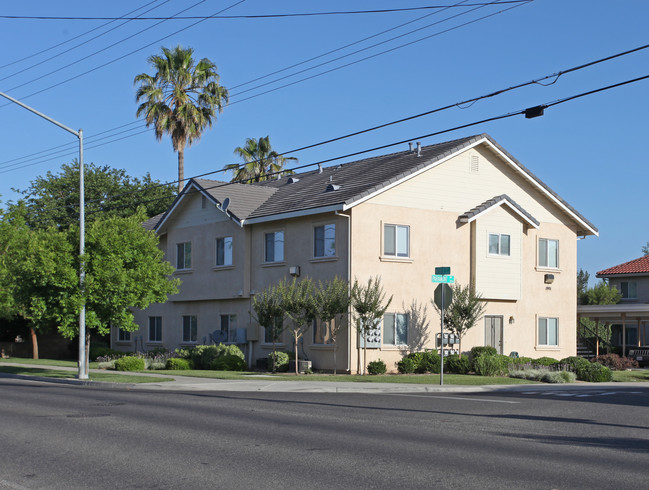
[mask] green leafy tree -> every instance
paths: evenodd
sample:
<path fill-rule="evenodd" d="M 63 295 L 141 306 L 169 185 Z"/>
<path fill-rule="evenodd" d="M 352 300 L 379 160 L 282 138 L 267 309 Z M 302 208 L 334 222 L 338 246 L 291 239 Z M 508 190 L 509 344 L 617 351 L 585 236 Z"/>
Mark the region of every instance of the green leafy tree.
<path fill-rule="evenodd" d="M 237 181 L 247 181 L 248 183 L 264 181 L 273 178 L 280 172 L 284 174 L 292 172 L 283 170 L 288 161 L 298 161 L 293 157 L 284 157 L 273 150 L 268 136 L 257 139 L 251 138 L 246 138 L 246 144 L 242 147 L 238 147 L 234 150 L 234 154 L 238 156 L 243 160 L 244 164 L 232 164 L 224 166 L 224 170 L 228 170 L 233 172 L 232 182 Z"/>
<path fill-rule="evenodd" d="M 618 289 L 609 285 L 607 281 L 602 280 L 593 287 L 586 290 L 582 297 L 582 304 L 589 305 L 603 305 L 616 304 L 621 301 L 621 294 Z M 601 340 L 605 345 L 608 352 L 610 349 L 610 341 L 612 333 L 611 325 L 607 323 L 603 325 L 588 319 L 582 318 L 581 321 L 582 331 L 590 332 L 594 332 L 595 342 L 595 353 L 599 356 L 600 344 Z M 584 337 L 590 337 L 587 333 Z"/>
<path fill-rule="evenodd" d="M 459 350 L 461 359 L 461 342 L 468 330 L 474 327 L 483 315 L 486 308 L 486 304 L 482 299 L 481 295 L 470 285 L 455 284 L 451 286 L 453 293 L 453 297 L 449 307 L 445 309 L 444 320 L 444 325 L 448 330 L 459 338 Z M 431 299 L 431 302 L 437 311 L 440 311 L 436 304 Z"/>
<path fill-rule="evenodd" d="M 347 327 L 347 322 L 342 320 L 348 312 L 350 301 L 349 282 L 337 276 L 332 280 L 323 283 L 319 282 L 314 294 L 315 298 L 316 316 L 323 322 L 328 323 L 330 336 L 333 345 L 334 375 L 336 374 L 336 365 L 337 359 L 336 355 L 338 334 Z"/>
<path fill-rule="evenodd" d="M 81 293 L 86 305 L 86 356 L 88 355 L 90 334 L 93 330 L 101 335 L 109 334 L 111 325 L 125 331 L 133 331 L 139 328 L 134 321 L 131 308 L 146 309 L 151 303 L 164 303 L 168 296 L 178 292 L 179 279 L 170 277 L 174 269 L 163 257 L 163 253 L 158 247 L 158 238 L 155 233 L 142 227 L 145 214 L 141 211 L 132 216 L 126 217 L 114 217 L 93 221 L 87 230 L 85 264 L 86 275 L 84 289 Z M 78 335 L 78 323 L 73 316 L 65 316 L 59 324 L 59 330 L 65 337 L 72 338 Z M 76 230 L 71 230 L 72 237 L 77 237 Z"/>
<path fill-rule="evenodd" d="M 385 298 L 386 294 L 382 288 L 380 277 L 370 277 L 367 284 L 360 284 L 356 278 L 351 290 L 350 299 L 355 321 L 354 325 L 360 336 L 364 340 L 363 355 L 362 374 L 365 374 L 367 342 L 367 336 L 380 322 L 392 301 L 392 295 L 386 300 Z M 358 359 L 360 365 L 360 344 L 359 345 Z M 357 372 L 362 372 L 359 364 Z"/>
<path fill-rule="evenodd" d="M 116 169 L 106 166 L 98 166 L 91 163 L 85 166 L 84 177 L 86 222 L 90 223 L 96 219 L 111 216 L 128 216 L 134 214 L 140 204 L 144 207 L 146 216 L 150 217 L 165 211 L 174 200 L 174 188 L 169 185 L 162 185 L 152 179 L 148 173 L 141 179 L 130 176 L 122 169 Z M 17 203 L 10 203 L 7 208 L 11 210 L 24 205 L 25 220 L 30 227 L 44 229 L 55 227 L 64 230 L 79 223 L 79 171 L 77 162 L 69 164 L 63 164 L 57 174 L 49 172 L 44 176 L 40 176 L 33 180 L 28 188 L 24 190 L 13 189 L 25 196 Z"/>
<path fill-rule="evenodd" d="M 284 319 L 284 312 L 281 294 L 277 287 L 271 285 L 261 292 L 255 295 L 253 299 L 253 308 L 255 312 L 255 319 L 268 333 L 271 339 L 272 343 L 273 360 L 271 368 L 273 373 L 276 371 L 276 343 L 280 338 L 285 328 Z"/>
<path fill-rule="evenodd" d="M 1 315 L 6 318 L 20 318 L 28 320 L 32 346 L 32 357 L 38 359 L 38 350 L 37 333 L 44 333 L 52 330 L 63 320 L 70 316 L 74 316 L 78 306 L 78 295 L 75 294 L 79 279 L 75 267 L 76 252 L 65 233 L 53 228 L 45 230 L 29 228 L 24 218 L 25 210 L 24 206 L 17 206 L 11 211 L 3 215 L 0 224 L 0 307 Z"/>
<path fill-rule="evenodd" d="M 643 246 L 642 247 L 641 251 L 643 255 L 649 255 L 649 242 L 648 242 Z"/>
<path fill-rule="evenodd" d="M 153 126 L 157 140 L 161 140 L 164 134 L 170 135 L 174 151 L 178 153 L 178 192 L 182 191 L 184 180 L 184 150 L 200 138 L 206 127 L 211 127 L 217 112 L 221 113 L 228 100 L 228 90 L 220 85 L 216 65 L 206 57 L 195 63 L 193 57 L 193 49 L 179 46 L 172 49 L 162 47 L 162 55 L 153 55 L 148 58 L 149 65 L 156 71 L 153 76 L 143 72 L 135 77 L 134 84 L 138 85 L 136 93 L 136 100 L 139 104 L 136 113 L 137 118 L 143 115 L 147 126 Z"/>
<path fill-rule="evenodd" d="M 294 342 L 295 364 L 295 374 L 298 375 L 298 342 L 305 332 L 312 324 L 316 317 L 316 310 L 314 298 L 314 288 L 313 281 L 307 277 L 299 281 L 295 278 L 291 281 L 284 279 L 276 286 L 282 300 L 282 307 L 287 317 L 291 320 L 286 328 L 292 333 Z"/>
<path fill-rule="evenodd" d="M 588 288 L 589 277 L 590 277 L 589 273 L 581 269 L 580 269 L 577 276 L 577 294 L 578 304 L 585 304 L 586 299 L 585 295 Z"/>

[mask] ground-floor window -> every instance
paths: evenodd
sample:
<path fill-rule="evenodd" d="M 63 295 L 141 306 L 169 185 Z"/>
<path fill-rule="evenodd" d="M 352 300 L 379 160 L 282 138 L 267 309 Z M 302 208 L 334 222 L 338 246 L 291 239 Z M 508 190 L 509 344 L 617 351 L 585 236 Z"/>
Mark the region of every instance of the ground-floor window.
<path fill-rule="evenodd" d="M 282 339 L 280 333 L 282 329 L 284 319 L 280 316 L 275 319 L 275 328 L 270 327 L 264 328 L 264 342 L 268 344 L 277 343 L 281 343 Z"/>
<path fill-rule="evenodd" d="M 322 321 L 316 318 L 313 323 L 313 344 L 321 344 L 319 345 L 333 344 L 334 342 L 332 330 L 331 326 L 335 326 L 335 320 L 331 320 L 331 322 Z"/>
<path fill-rule="evenodd" d="M 543 317 L 539 317 L 538 322 L 538 346 L 558 346 L 558 318 Z"/>
<path fill-rule="evenodd" d="M 235 342 L 236 338 L 237 320 L 237 314 L 225 314 L 220 316 L 220 320 L 221 324 L 220 328 L 223 333 L 223 338 L 226 338 L 225 342 Z"/>
<path fill-rule="evenodd" d="M 131 334 L 130 332 L 119 329 L 118 332 L 118 341 L 121 342 L 130 342 L 131 340 Z"/>
<path fill-rule="evenodd" d="M 392 313 L 385 313 L 383 320 L 383 345 L 407 345 L 408 318 L 408 314 Z"/>
<path fill-rule="evenodd" d="M 193 315 L 187 315 L 182 317 L 183 321 L 183 342 L 190 343 L 197 342 L 197 317 Z"/>
<path fill-rule="evenodd" d="M 149 318 L 149 337 L 148 335 L 149 342 L 162 342 L 162 317 L 158 316 L 153 316 Z"/>

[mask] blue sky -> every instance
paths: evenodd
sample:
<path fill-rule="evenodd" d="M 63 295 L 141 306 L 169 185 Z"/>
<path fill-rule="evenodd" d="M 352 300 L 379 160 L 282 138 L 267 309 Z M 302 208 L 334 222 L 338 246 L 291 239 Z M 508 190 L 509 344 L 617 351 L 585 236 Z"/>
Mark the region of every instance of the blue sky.
<path fill-rule="evenodd" d="M 282 152 L 506 88 L 649 43 L 646 26 L 649 4 L 644 0 L 607 1 L 601 0 L 536 0 L 531 3 L 373 14 L 253 19 L 210 19 L 191 27 L 195 20 L 113 22 L 98 20 L 52 20 L 0 19 L 0 39 L 5 48 L 0 63 L 0 90 L 28 104 L 74 129 L 83 128 L 86 139 L 85 161 L 126 169 L 134 177 L 150 172 L 156 180 L 174 181 L 178 162 L 167 137 L 160 142 L 135 119 L 134 75 L 150 70 L 145 59 L 163 46 L 193 46 L 197 58 L 207 57 L 217 64 L 222 84 L 230 89 L 231 103 L 201 140 L 185 152 L 186 176 L 202 174 L 238 161 L 232 151 L 249 137 L 270 136 L 274 148 Z M 649 159 L 644 144 L 648 134 L 649 79 L 549 108 L 543 117 L 527 120 L 520 115 L 422 140 L 423 145 L 486 132 L 600 229 L 600 237 L 590 237 L 579 242 L 578 266 L 591 273 L 639 257 L 649 237 L 646 189 L 649 181 Z M 346 140 L 294 154 L 305 164 L 482 120 L 649 74 L 649 49 L 562 76 L 548 87 L 538 84 Z M 14 188 L 25 189 L 36 176 L 54 171 L 75 157 L 76 138 L 16 106 L 2 103 L 0 194 L 3 201 L 17 199 Z M 21 1 L 3 7 L 2 15 L 41 16 L 119 17 L 141 7 L 133 16 L 154 7 L 146 16 L 169 17 L 198 2 L 176 0 L 91 2 L 67 1 Z M 180 15 L 208 16 L 233 5 L 224 15 L 242 15 L 360 10 L 458 4 L 458 0 L 417 2 L 333 0 L 327 2 L 207 0 Z M 371 36 L 376 37 L 251 84 L 241 84 Z M 315 65 L 385 40 L 383 44 L 310 70 Z M 264 94 L 260 93 L 356 61 L 352 65 Z M 425 37 L 429 38 L 364 61 L 360 59 Z M 60 154 L 51 155 L 51 148 L 68 144 Z M 277 78 L 307 69 L 303 73 L 272 82 Z M 33 55 L 63 42 L 59 47 Z M 117 27 L 94 40 L 89 39 Z"/>

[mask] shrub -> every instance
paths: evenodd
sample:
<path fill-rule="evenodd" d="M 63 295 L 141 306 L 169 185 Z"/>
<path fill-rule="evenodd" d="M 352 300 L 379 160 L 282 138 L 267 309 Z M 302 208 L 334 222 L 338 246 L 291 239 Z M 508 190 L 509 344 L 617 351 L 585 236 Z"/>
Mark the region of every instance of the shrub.
<path fill-rule="evenodd" d="M 590 363 L 587 367 L 581 368 L 577 374 L 578 379 L 585 381 L 592 382 L 605 382 L 612 381 L 612 371 L 607 367 L 597 363 Z"/>
<path fill-rule="evenodd" d="M 113 359 L 129 355 L 129 353 L 122 351 L 115 350 L 108 347 L 99 346 L 94 348 L 91 344 L 89 351 L 89 356 L 90 360 L 98 360 L 98 358 L 109 358 L 113 358 Z"/>
<path fill-rule="evenodd" d="M 385 374 L 387 370 L 386 364 L 380 359 L 368 363 L 367 370 L 370 375 L 378 375 Z"/>
<path fill-rule="evenodd" d="M 236 355 L 232 354 L 225 354 L 214 359 L 210 365 L 210 369 L 214 370 L 227 371 L 244 371 L 248 368 L 245 360 Z"/>
<path fill-rule="evenodd" d="M 451 373 L 460 374 L 467 374 L 470 370 L 471 365 L 469 360 L 467 356 L 461 357 L 456 354 L 445 357 L 445 370 Z"/>
<path fill-rule="evenodd" d="M 415 372 L 416 364 L 414 360 L 410 357 L 406 356 L 402 360 L 398 362 L 397 367 L 399 373 L 404 374 L 411 374 Z"/>
<path fill-rule="evenodd" d="M 498 355 L 496 348 L 491 346 L 474 346 L 470 352 L 470 356 L 472 360 L 473 360 L 480 356 L 485 354 L 490 355 Z"/>
<path fill-rule="evenodd" d="M 189 359 L 181 358 L 168 358 L 166 364 L 166 369 L 171 370 L 190 370 L 192 366 Z"/>
<path fill-rule="evenodd" d="M 269 371 L 284 372 L 288 372 L 289 362 L 289 357 L 288 353 L 284 352 L 271 352 L 268 356 L 268 367 Z"/>
<path fill-rule="evenodd" d="M 571 372 L 567 371 L 545 371 L 539 380 L 548 383 L 561 383 L 574 382 L 576 378 L 575 374 Z"/>
<path fill-rule="evenodd" d="M 582 357 L 576 356 L 571 356 L 560 360 L 559 363 L 565 368 L 563 369 L 568 369 L 574 373 L 578 373 L 580 369 L 587 368 L 591 363 L 586 359 Z"/>
<path fill-rule="evenodd" d="M 422 372 L 428 372 L 436 374 L 439 374 L 441 370 L 441 359 L 440 355 L 433 351 L 425 351 L 423 355 L 422 361 L 418 369 Z"/>
<path fill-rule="evenodd" d="M 115 360 L 115 369 L 118 371 L 141 371 L 145 369 L 145 363 L 143 358 L 141 358 L 130 356 L 126 356 Z"/>
<path fill-rule="evenodd" d="M 558 363 L 560 362 L 556 359 L 549 357 L 540 357 L 542 358 L 534 359 L 532 360 L 532 364 L 539 366 L 544 366 L 548 367 Z"/>
<path fill-rule="evenodd" d="M 607 367 L 613 370 L 623 370 L 633 368 L 637 368 L 638 364 L 636 360 L 625 357 L 621 357 L 616 354 L 608 354 L 595 357 L 592 361 Z"/>
<path fill-rule="evenodd" d="M 485 355 L 483 354 L 474 359 L 474 370 L 476 374 L 483 376 L 495 376 L 508 374 L 508 366 L 510 358 L 508 356 L 500 355 Z"/>

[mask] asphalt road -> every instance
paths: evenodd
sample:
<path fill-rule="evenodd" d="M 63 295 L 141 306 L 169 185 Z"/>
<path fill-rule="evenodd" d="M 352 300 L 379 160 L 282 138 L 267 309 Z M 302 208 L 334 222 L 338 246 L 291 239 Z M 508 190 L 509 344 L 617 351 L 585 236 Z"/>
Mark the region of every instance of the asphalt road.
<path fill-rule="evenodd" d="M 148 488 L 287 489 L 298 488 L 496 488 L 500 489 L 649 488 L 649 388 L 533 391 L 478 393 L 297 393 L 136 391 L 56 384 L 6 378 L 0 380 L 0 489 L 48 488 L 60 489 Z"/>

